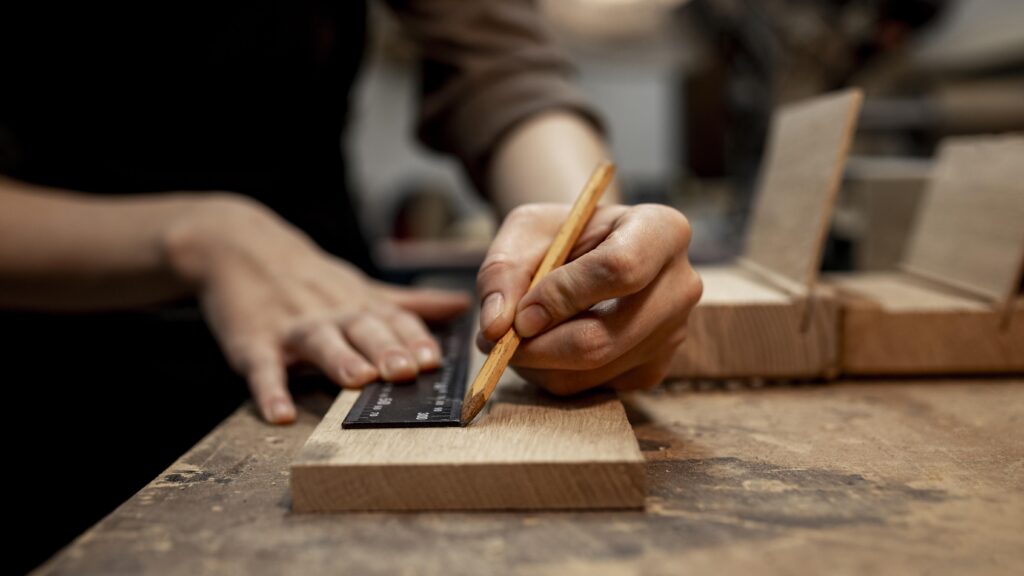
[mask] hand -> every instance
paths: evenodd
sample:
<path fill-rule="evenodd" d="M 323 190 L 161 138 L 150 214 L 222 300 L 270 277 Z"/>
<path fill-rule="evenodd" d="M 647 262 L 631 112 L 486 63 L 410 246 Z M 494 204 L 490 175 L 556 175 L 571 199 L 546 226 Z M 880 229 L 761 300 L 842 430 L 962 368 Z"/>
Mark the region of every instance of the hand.
<path fill-rule="evenodd" d="M 603 384 L 616 389 L 649 388 L 660 382 L 667 372 L 673 352 L 685 338 L 687 317 L 702 295 L 702 282 L 686 257 L 691 233 L 686 217 L 674 209 L 658 205 L 599 207 L 563 267 L 555 269 L 528 292 L 531 277 L 571 207 L 566 205 L 534 204 L 517 208 L 506 218 L 482 265 L 477 283 L 481 301 L 480 324 L 483 350 L 502 336 L 513 324 L 523 340 L 511 363 L 520 375 L 557 395 L 571 394 Z"/>
<path fill-rule="evenodd" d="M 456 292 L 405 289 L 372 281 L 352 266 L 321 251 L 309 238 L 257 203 L 233 197 L 209 203 L 169 232 L 167 252 L 173 269 L 195 285 L 206 318 L 232 366 L 245 377 L 264 419 L 279 424 L 294 421 L 295 408 L 287 388 L 286 366 L 299 361 L 311 363 L 342 387 L 359 387 L 379 378 L 392 381 L 412 379 L 421 370 L 435 369 L 440 363 L 440 348 L 424 324 L 424 320 L 443 320 L 458 314 L 468 306 L 467 296 Z"/>

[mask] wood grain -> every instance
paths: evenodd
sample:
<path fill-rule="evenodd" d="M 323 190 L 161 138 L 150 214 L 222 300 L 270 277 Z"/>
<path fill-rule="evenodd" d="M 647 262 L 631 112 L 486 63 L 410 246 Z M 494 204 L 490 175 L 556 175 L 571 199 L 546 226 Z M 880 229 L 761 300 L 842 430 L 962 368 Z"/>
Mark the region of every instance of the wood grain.
<path fill-rule="evenodd" d="M 614 175 L 614 166 L 606 162 L 597 166 L 574 203 L 568 215 L 556 234 L 532 278 L 529 287 L 531 289 L 553 270 L 563 264 L 596 210 L 599 201 Z M 521 339 L 513 326 L 495 345 L 468 390 L 461 417 L 463 425 L 469 424 L 480 412 L 490 396 L 518 347 Z"/>
<path fill-rule="evenodd" d="M 860 90 L 848 90 L 789 105 L 775 115 L 744 253 L 733 266 L 697 269 L 704 282 L 704 296 L 688 319 L 688 338 L 676 352 L 668 375 L 673 378 L 731 378 L 736 377 L 809 378 L 835 375 L 838 365 L 838 309 L 830 291 L 816 286 L 818 270 L 827 230 L 862 98 Z"/>
<path fill-rule="evenodd" d="M 38 575 L 304 575 L 357 574 L 598 576 L 613 574 L 667 576 L 684 572 L 695 575 L 888 574 L 1015 574 L 1024 562 L 1024 482 L 1019 467 L 1024 458 L 1024 426 L 1020 426 L 1024 379 L 838 382 L 825 386 L 718 387 L 707 389 L 672 387 L 625 397 L 645 459 L 649 494 L 646 510 L 601 512 L 293 514 L 286 480 L 290 462 L 332 403 L 329 394 L 297 391 L 298 419 L 291 427 L 266 425 L 249 402 L 125 503 L 39 569 Z"/>
<path fill-rule="evenodd" d="M 643 461 L 622 405 L 614 393 L 596 392 L 569 399 L 552 398 L 508 372 L 503 378 L 487 407 L 487 417 L 465 428 L 341 429 L 341 423 L 358 394 L 355 390 L 342 392 L 291 465 L 292 506 L 296 512 L 328 512 L 366 510 L 599 509 L 643 507 L 645 495 Z M 476 366 L 483 362 L 482 354 L 474 353 Z"/>
<path fill-rule="evenodd" d="M 1012 302 L 1007 324 L 1002 307 L 993 306 L 981 298 L 948 288 L 934 282 L 897 272 L 830 275 L 826 279 L 841 293 L 843 304 L 842 362 L 844 373 L 854 375 L 1009 373 L 1024 373 L 1024 299 L 1018 298 Z"/>
<path fill-rule="evenodd" d="M 1024 265 L 1024 146 L 1023 136 L 953 138 L 943 143 L 931 181 L 925 191 L 902 268 L 906 272 L 833 275 L 827 279 L 843 296 L 842 364 L 844 373 L 855 375 L 1006 373 L 1024 372 L 1024 299 L 1018 294 Z"/>
<path fill-rule="evenodd" d="M 709 378 L 718 379 L 742 377 L 786 378 L 810 378 L 836 375 L 838 368 L 839 310 L 833 294 L 826 288 L 817 287 L 809 299 L 795 299 L 784 291 L 770 286 L 744 268 L 733 267 L 697 267 L 704 283 L 704 298 L 691 312 L 688 321 L 688 339 L 675 353 L 669 373 L 669 378 Z M 802 326 L 805 315 L 804 306 L 811 306 L 809 324 Z"/>
<path fill-rule="evenodd" d="M 915 225 L 903 264 L 904 270 L 974 293 L 1004 305 L 1017 294 L 1024 268 L 1024 135 L 955 138 L 946 140 L 940 150 L 938 163 Z"/>
<path fill-rule="evenodd" d="M 823 251 L 825 239 L 862 99 L 861 90 L 851 89 L 788 105 L 781 109 L 774 118 L 743 257 L 810 290 L 815 282 Z"/>

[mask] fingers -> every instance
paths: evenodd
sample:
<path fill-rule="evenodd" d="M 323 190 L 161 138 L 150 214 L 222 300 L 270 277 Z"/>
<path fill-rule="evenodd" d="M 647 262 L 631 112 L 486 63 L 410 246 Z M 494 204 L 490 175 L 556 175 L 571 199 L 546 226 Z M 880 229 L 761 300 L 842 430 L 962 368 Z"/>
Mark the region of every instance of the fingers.
<path fill-rule="evenodd" d="M 390 316 L 389 321 L 393 331 L 415 358 L 419 369 L 424 370 L 434 369 L 440 366 L 441 356 L 440 346 L 434 338 L 425 324 L 418 316 L 399 310 Z"/>
<path fill-rule="evenodd" d="M 470 306 L 470 299 L 468 295 L 462 292 L 449 290 L 417 288 L 405 288 L 389 285 L 379 284 L 378 287 L 389 302 L 405 310 L 413 313 L 430 322 L 448 320 L 465 311 Z"/>
<path fill-rule="evenodd" d="M 418 366 L 416 360 L 390 325 L 382 318 L 374 314 L 359 314 L 342 326 L 343 334 L 354 347 L 375 366 L 383 379 L 391 381 L 400 381 L 412 379 L 418 374 Z"/>
<path fill-rule="evenodd" d="M 512 360 L 513 365 L 531 368 L 554 369 L 591 370 L 609 364 L 628 352 L 648 345 L 652 338 L 672 338 L 676 327 L 685 325 L 689 310 L 696 301 L 686 295 L 687 275 L 691 269 L 682 265 L 677 268 L 673 267 L 643 290 L 631 296 L 605 301 L 592 309 L 537 336 L 523 341 Z"/>
<path fill-rule="evenodd" d="M 533 273 L 539 264 L 547 247 L 545 241 L 549 242 L 557 225 L 555 218 L 546 217 L 542 210 L 531 207 L 523 207 L 515 210 L 509 214 L 492 243 L 477 275 L 477 291 L 481 298 L 480 329 L 486 339 L 495 341 L 511 328 L 516 304 L 527 291 Z M 559 211 L 559 216 L 564 217 L 563 211 Z"/>
<path fill-rule="evenodd" d="M 553 327 L 605 300 L 631 295 L 647 287 L 661 272 L 664 267 L 686 249 L 689 239 L 689 229 L 683 216 L 671 208 L 650 205 L 634 207 L 621 215 L 612 231 L 597 247 L 550 273 L 528 292 L 518 304 L 515 319 L 516 330 L 524 338 L 532 337 Z"/>
<path fill-rule="evenodd" d="M 491 341 L 497 340 L 512 327 L 516 306 L 528 289 L 533 276 L 560 225 L 571 208 L 567 205 L 527 205 L 516 209 L 509 214 L 495 238 L 481 267 L 477 280 L 477 291 L 481 298 L 480 328 L 485 338 Z M 611 224 L 626 208 L 616 206 L 599 208 L 582 234 L 570 257 L 588 250 L 597 245 L 612 229 Z"/>
<path fill-rule="evenodd" d="M 671 366 L 671 360 L 676 348 L 671 348 L 654 360 L 632 369 L 616 377 L 605 383 L 606 387 L 620 391 L 647 390 L 655 387 L 663 382 L 668 373 Z"/>
<path fill-rule="evenodd" d="M 294 404 L 288 391 L 285 369 L 280 353 L 272 343 L 257 343 L 239 352 L 236 361 L 237 367 L 246 379 L 252 395 L 264 419 L 273 424 L 287 424 L 295 421 L 296 413 Z"/>
<path fill-rule="evenodd" d="M 305 325 L 293 331 L 287 342 L 288 347 L 296 356 L 313 364 L 332 380 L 345 387 L 361 387 L 378 378 L 378 370 L 360 354 L 343 338 L 337 326 L 327 322 L 321 322 L 311 325 Z"/>
<path fill-rule="evenodd" d="M 672 355 L 685 336 L 685 328 L 680 329 L 673 325 L 665 328 L 647 338 L 644 342 L 620 357 L 606 364 L 590 369 L 584 369 L 579 366 L 561 369 L 544 369 L 516 366 L 515 370 L 525 379 L 536 384 L 557 395 L 570 395 L 601 385 L 614 385 L 618 389 L 633 389 L 650 387 L 662 379 L 665 375 L 657 371 L 663 369 L 667 371 Z"/>

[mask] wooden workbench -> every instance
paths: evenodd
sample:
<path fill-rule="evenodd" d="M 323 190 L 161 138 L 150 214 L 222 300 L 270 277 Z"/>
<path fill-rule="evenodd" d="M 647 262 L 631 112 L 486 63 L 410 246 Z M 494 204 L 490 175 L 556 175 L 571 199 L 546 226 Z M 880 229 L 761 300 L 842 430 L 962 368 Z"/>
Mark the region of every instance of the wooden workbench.
<path fill-rule="evenodd" d="M 851 382 L 817 385 L 747 387 L 729 384 L 706 388 L 676 385 L 627 399 L 628 410 L 647 461 L 649 496 L 645 512 L 471 513 L 297 515 L 290 512 L 287 465 L 330 404 L 327 393 L 303 394 L 298 424 L 280 429 L 262 424 L 250 406 L 244 406 L 140 492 L 38 570 L 43 574 L 360 574 L 494 574 L 518 572 L 537 574 L 790 574 L 810 571 L 829 574 L 922 573 L 1011 574 L 1024 565 L 1024 380 Z"/>

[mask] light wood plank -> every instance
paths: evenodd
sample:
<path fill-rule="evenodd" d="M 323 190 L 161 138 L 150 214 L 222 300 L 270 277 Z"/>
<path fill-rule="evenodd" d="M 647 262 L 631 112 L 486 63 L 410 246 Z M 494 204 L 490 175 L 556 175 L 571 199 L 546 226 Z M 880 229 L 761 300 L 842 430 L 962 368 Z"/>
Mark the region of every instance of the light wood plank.
<path fill-rule="evenodd" d="M 838 365 L 838 310 L 830 291 L 815 286 L 826 233 L 863 96 L 854 88 L 789 105 L 776 113 L 744 253 L 735 265 L 716 268 L 697 268 L 704 281 L 703 301 L 689 314 L 687 339 L 676 352 L 668 375 L 673 378 L 730 378 L 737 377 L 808 378 L 834 375 Z"/>
<path fill-rule="evenodd" d="M 830 275 L 827 280 L 840 292 L 843 302 L 842 365 L 844 374 L 857 375 L 1003 373 L 1024 373 L 1024 299 L 1018 298 L 1013 302 L 1006 318 L 1002 309 L 994 307 L 978 298 L 902 273 L 865 273 L 846 275 Z"/>
<path fill-rule="evenodd" d="M 839 313 L 836 300 L 828 289 L 817 287 L 809 300 L 793 298 L 779 289 L 769 286 L 745 269 L 734 267 L 699 267 L 698 271 L 704 282 L 704 298 L 691 313 L 688 322 L 688 338 L 675 354 L 669 373 L 670 378 L 724 378 L 747 377 L 783 378 L 809 378 L 835 375 L 838 367 L 838 353 Z M 811 306 L 809 324 L 802 326 L 805 315 L 804 306 Z"/>
<path fill-rule="evenodd" d="M 949 139 L 942 146 L 937 167 L 914 228 L 903 267 L 907 271 L 976 293 L 993 301 L 1004 304 L 1017 293 L 1024 264 L 1024 135 L 970 137 Z"/>
<path fill-rule="evenodd" d="M 827 232 L 840 183 L 862 98 L 860 90 L 852 89 L 793 104 L 781 109 L 774 118 L 758 192 L 744 250 L 744 258 L 809 290 L 816 280 Z"/>
<path fill-rule="evenodd" d="M 329 512 L 367 510 L 593 509 L 643 508 L 645 495 L 643 458 L 621 403 L 615 394 L 601 391 L 570 399 L 557 399 L 546 395 L 508 372 L 487 404 L 485 416 L 465 428 L 341 429 L 341 423 L 358 394 L 355 390 L 342 392 L 291 466 L 293 509 L 298 512 Z M 483 356 L 473 354 L 478 366 Z"/>

